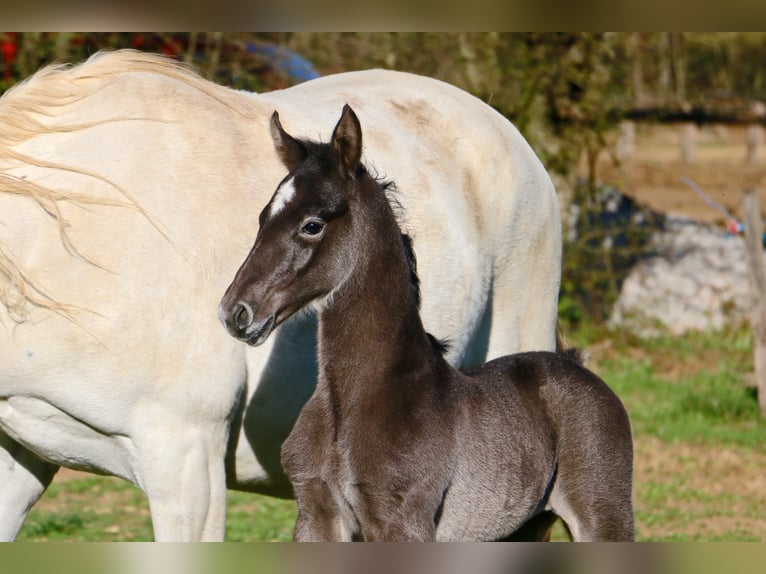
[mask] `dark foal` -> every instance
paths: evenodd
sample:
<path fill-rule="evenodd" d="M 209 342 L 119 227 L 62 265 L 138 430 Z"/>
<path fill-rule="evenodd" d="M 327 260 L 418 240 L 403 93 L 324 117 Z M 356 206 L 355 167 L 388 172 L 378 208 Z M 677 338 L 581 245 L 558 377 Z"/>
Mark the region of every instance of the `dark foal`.
<path fill-rule="evenodd" d="M 419 316 L 417 282 L 413 280 L 413 263 L 382 184 L 369 175 L 361 162 L 362 134 L 357 116 L 347 105 L 328 145 L 295 139 L 284 131 L 275 112 L 270 130 L 278 153 L 289 172 L 262 213 L 256 243 L 223 298 L 219 312 L 231 334 L 254 345 L 263 342 L 276 327 L 303 307 L 314 307 L 319 313 L 319 381 L 282 449 L 282 464 L 294 487 L 299 509 L 295 540 L 351 540 L 354 535 L 370 541 L 487 540 L 544 537 L 556 516 L 562 517 L 574 540 L 633 540 L 632 479 L 632 441 L 628 416 L 619 399 L 602 380 L 582 366 L 576 353 L 527 352 L 495 359 L 470 373 L 461 373 L 444 360 L 441 345 L 425 332 Z"/>

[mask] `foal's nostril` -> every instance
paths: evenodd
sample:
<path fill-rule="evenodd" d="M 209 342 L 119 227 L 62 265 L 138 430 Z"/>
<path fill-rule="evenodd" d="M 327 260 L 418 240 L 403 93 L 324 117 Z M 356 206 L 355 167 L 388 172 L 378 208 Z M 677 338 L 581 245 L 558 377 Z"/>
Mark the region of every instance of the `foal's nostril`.
<path fill-rule="evenodd" d="M 253 319 L 253 314 L 252 309 L 246 302 L 238 301 L 234 308 L 231 315 L 232 320 L 231 323 L 234 329 L 240 334 L 244 333 L 251 324 Z"/>

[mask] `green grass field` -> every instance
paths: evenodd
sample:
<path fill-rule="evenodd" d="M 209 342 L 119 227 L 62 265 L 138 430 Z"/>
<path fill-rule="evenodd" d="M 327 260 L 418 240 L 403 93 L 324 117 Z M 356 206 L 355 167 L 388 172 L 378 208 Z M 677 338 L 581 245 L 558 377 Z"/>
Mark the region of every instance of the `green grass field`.
<path fill-rule="evenodd" d="M 766 539 L 766 422 L 760 418 L 754 391 L 748 384 L 752 371 L 751 344 L 747 329 L 643 341 L 625 334 L 589 327 L 566 332 L 570 343 L 588 349 L 592 356 L 590 365 L 621 396 L 631 416 L 635 442 L 635 470 L 634 493 L 638 539 L 645 541 L 758 541 Z M 18 539 L 23 540 L 78 540 L 105 541 L 152 540 L 152 532 L 146 500 L 140 490 L 120 480 L 106 477 L 89 477 L 56 481 L 33 510 Z M 227 541 L 290 541 L 296 510 L 295 503 L 246 493 L 229 492 Z M 565 529 L 559 525 L 554 531 L 554 540 L 567 540 Z"/>

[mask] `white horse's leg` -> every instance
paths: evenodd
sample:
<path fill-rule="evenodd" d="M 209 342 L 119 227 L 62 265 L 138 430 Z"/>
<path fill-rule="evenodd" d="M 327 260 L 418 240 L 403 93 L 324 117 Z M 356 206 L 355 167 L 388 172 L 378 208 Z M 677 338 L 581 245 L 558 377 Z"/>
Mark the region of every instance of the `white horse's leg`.
<path fill-rule="evenodd" d="M 228 432 L 223 428 L 217 429 L 184 421 L 166 421 L 162 431 L 144 435 L 144 440 L 135 441 L 139 456 L 139 474 L 138 481 L 148 498 L 156 541 L 223 541 L 225 534 L 226 506 L 225 445 Z"/>
<path fill-rule="evenodd" d="M 38 500 L 52 480 L 59 467 L 43 460 L 27 449 L 0 432 L 0 541 L 10 541 L 14 540 L 21 528 L 31 508 Z"/>

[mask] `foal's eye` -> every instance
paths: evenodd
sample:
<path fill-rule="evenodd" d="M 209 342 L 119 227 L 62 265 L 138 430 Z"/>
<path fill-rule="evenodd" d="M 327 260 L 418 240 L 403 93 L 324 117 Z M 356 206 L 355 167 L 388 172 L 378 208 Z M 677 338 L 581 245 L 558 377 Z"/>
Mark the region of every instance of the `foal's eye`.
<path fill-rule="evenodd" d="M 321 233 L 324 227 L 325 223 L 317 220 L 310 220 L 305 223 L 301 229 L 301 234 L 309 236 L 315 236 Z"/>

